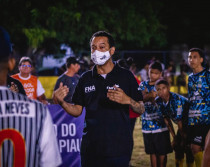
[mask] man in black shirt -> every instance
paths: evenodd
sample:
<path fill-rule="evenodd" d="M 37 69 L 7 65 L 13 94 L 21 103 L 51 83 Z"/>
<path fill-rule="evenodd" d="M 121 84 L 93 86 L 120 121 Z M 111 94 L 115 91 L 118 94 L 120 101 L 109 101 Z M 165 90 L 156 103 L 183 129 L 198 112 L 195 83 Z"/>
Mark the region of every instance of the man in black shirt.
<path fill-rule="evenodd" d="M 78 116 L 82 113 L 82 108 L 86 107 L 86 112 L 84 134 L 82 139 L 81 150 L 81 159 L 82 167 L 127 167 L 129 164 L 131 152 L 132 139 L 129 124 L 129 106 L 137 113 L 142 114 L 144 111 L 143 99 L 136 80 L 132 73 L 128 70 L 124 69 L 113 63 L 112 58 L 115 51 L 114 39 L 110 34 L 104 31 L 94 33 L 90 41 L 91 53 L 91 58 L 95 64 L 92 70 L 85 72 L 80 78 L 74 93 L 72 101 L 75 104 L 73 105 L 64 101 L 64 97 L 68 94 L 68 88 L 61 83 L 58 89 L 54 92 L 54 96 L 62 107 L 70 114 L 74 116 Z"/>

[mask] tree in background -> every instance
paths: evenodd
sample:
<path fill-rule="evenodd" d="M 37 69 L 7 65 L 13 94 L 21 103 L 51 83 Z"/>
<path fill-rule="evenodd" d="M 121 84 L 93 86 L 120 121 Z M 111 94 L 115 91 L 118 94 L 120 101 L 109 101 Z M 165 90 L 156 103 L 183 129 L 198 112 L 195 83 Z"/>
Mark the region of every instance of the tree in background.
<path fill-rule="evenodd" d="M 166 37 L 164 32 L 166 27 L 160 23 L 158 15 L 162 7 L 161 1 L 133 0 L 132 1 L 126 0 L 115 0 L 115 4 L 110 0 L 105 1 L 101 0 L 93 0 L 89 1 L 83 0 L 64 0 L 60 1 L 54 0 L 20 0 L 16 1 L 8 0 L 0 0 L 1 22 L 2 26 L 9 30 L 14 45 L 19 54 L 29 56 L 46 52 L 58 52 L 60 47 L 59 43 L 67 43 L 76 52 L 80 50 L 85 50 L 89 49 L 89 38 L 95 31 L 104 30 L 111 32 L 117 41 L 117 47 L 119 50 L 138 49 L 149 47 L 152 49 L 160 48 L 166 45 Z"/>

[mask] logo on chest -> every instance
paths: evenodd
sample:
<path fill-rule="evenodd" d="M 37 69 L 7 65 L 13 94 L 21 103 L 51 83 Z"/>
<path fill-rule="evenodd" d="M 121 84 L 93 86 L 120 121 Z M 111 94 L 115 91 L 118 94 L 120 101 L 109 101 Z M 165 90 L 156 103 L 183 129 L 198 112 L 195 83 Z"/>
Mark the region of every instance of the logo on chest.
<path fill-rule="evenodd" d="M 90 86 L 85 87 L 85 93 L 87 93 L 95 91 L 96 89 L 94 85 Z"/>
<path fill-rule="evenodd" d="M 108 91 L 109 89 L 113 90 L 116 89 L 112 86 L 107 86 Z M 116 87 L 119 88 L 119 84 L 115 84 Z"/>

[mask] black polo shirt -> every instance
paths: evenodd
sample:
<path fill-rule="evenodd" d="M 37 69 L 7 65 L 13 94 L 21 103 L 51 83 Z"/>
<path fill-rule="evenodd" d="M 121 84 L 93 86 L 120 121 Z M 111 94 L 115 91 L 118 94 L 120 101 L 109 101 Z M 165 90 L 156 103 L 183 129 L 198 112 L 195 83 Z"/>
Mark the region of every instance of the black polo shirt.
<path fill-rule="evenodd" d="M 132 73 L 130 71 L 115 65 L 112 71 L 108 73 L 105 79 L 97 73 L 96 65 L 93 70 L 87 72 L 82 75 L 75 90 L 72 101 L 75 104 L 80 105 L 86 108 L 86 112 L 84 133 L 82 141 L 81 152 L 82 154 L 86 153 L 90 154 L 91 153 L 99 155 L 111 156 L 130 155 L 131 140 L 131 132 L 129 126 L 129 105 L 124 105 L 111 101 L 107 97 L 107 89 L 113 89 L 113 84 L 120 88 L 129 96 L 136 101 L 143 101 L 141 92 L 138 89 L 138 84 Z"/>

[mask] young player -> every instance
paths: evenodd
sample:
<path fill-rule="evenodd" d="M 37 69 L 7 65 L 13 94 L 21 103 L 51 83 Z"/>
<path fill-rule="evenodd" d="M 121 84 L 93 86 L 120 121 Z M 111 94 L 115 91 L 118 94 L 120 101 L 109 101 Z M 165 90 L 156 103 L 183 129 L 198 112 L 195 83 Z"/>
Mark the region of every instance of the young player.
<path fill-rule="evenodd" d="M 143 98 L 145 106 L 145 113 L 143 113 L 142 118 L 142 129 L 144 141 L 145 148 L 145 152 L 150 155 L 151 165 L 152 167 L 161 166 L 161 167 L 166 166 L 166 162 L 167 154 L 171 152 L 172 152 L 172 150 L 170 142 L 170 137 L 168 129 L 165 123 L 161 112 L 158 111 L 156 106 L 155 103 L 155 99 L 157 95 L 157 93 L 155 87 L 155 82 L 162 77 L 162 67 L 160 63 L 158 62 L 153 62 L 149 67 L 149 80 L 141 82 L 140 86 L 140 90 L 142 90 Z"/>
<path fill-rule="evenodd" d="M 184 151 L 186 154 L 186 161 L 187 167 L 192 167 L 194 162 L 194 159 L 190 148 L 186 140 L 187 124 L 189 105 L 187 98 L 184 97 L 180 95 L 174 93 L 170 91 L 169 83 L 165 80 L 161 79 L 157 81 L 155 85 L 157 92 L 158 97 L 156 98 L 156 102 L 160 111 L 163 114 L 164 120 L 173 138 L 172 146 L 175 151 L 176 167 L 183 167 L 184 157 Z M 176 124 L 178 125 L 178 130 L 176 134 L 175 133 L 171 120 Z"/>
<path fill-rule="evenodd" d="M 200 167 L 203 157 L 203 151 L 202 153 L 205 143 L 205 139 L 208 132 L 210 128 L 210 91 L 209 87 L 210 79 L 210 72 L 206 69 L 203 67 L 204 59 L 204 53 L 201 49 L 197 48 L 193 48 L 189 50 L 188 61 L 189 64 L 193 72 L 190 76 L 189 74 L 188 83 L 188 96 L 190 104 L 189 111 L 188 119 L 189 131 L 189 136 L 191 140 L 191 148 L 195 159 L 196 167 Z"/>

